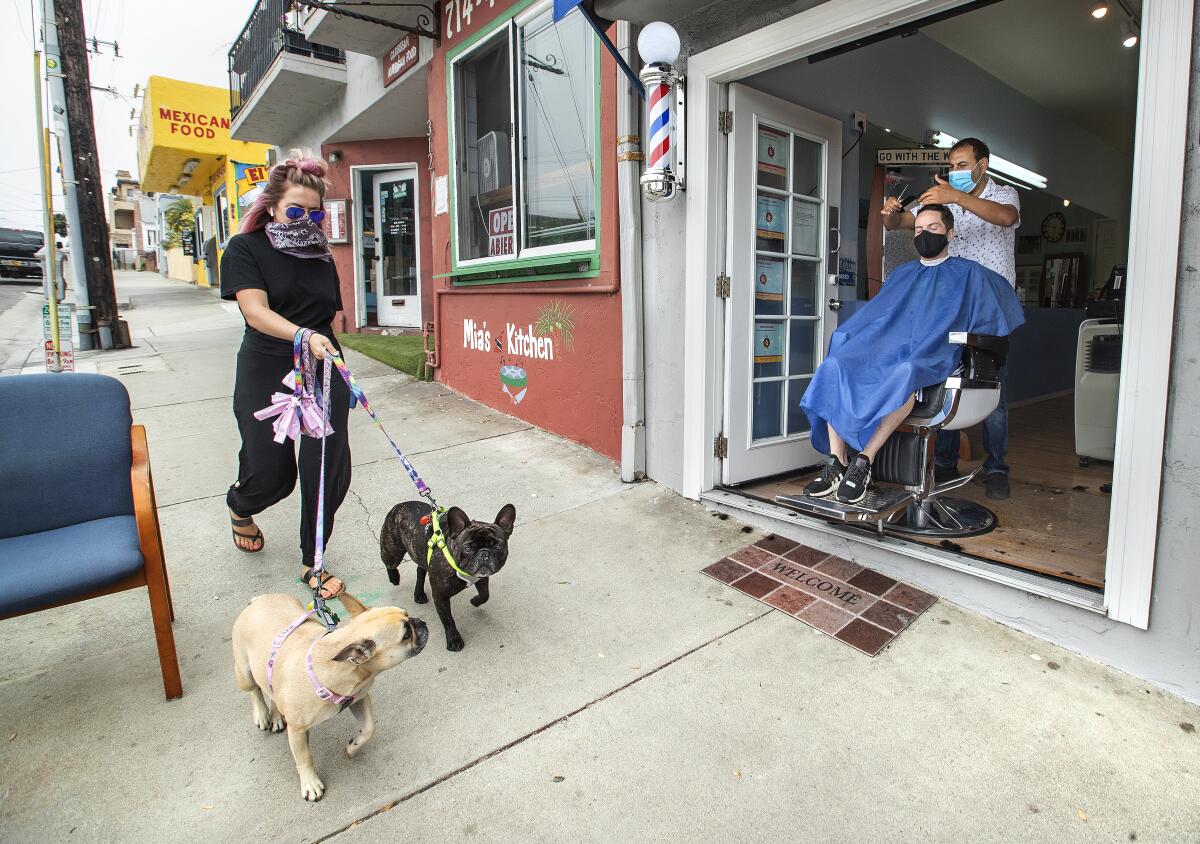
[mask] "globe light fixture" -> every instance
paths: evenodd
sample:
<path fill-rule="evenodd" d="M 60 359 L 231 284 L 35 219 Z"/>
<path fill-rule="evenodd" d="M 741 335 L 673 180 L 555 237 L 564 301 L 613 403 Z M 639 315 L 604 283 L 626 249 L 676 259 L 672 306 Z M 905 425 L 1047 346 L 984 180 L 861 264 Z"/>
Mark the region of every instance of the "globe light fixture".
<path fill-rule="evenodd" d="M 637 43 L 639 53 L 644 63 L 649 64 L 673 64 L 678 57 L 680 50 L 680 38 L 674 28 L 665 22 L 657 21 L 646 25 L 639 35 Z"/>
<path fill-rule="evenodd" d="M 651 201 L 670 201 L 676 193 L 676 178 L 672 168 L 672 127 L 671 104 L 674 87 L 678 80 L 673 67 L 680 51 L 680 39 L 675 29 L 665 22 L 652 22 L 644 27 L 638 38 L 638 51 L 645 65 L 639 75 L 645 88 L 648 112 L 646 169 L 640 181 L 644 196 Z"/>

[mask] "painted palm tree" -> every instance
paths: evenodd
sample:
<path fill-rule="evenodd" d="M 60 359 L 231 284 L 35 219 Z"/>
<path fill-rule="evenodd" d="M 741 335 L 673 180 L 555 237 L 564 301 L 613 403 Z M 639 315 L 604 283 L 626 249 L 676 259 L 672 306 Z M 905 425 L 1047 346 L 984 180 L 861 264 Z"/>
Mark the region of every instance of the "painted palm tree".
<path fill-rule="evenodd" d="M 573 351 L 573 336 L 574 322 L 573 307 L 559 300 L 553 300 L 542 307 L 538 312 L 533 332 L 539 337 L 556 337 L 567 350 Z"/>

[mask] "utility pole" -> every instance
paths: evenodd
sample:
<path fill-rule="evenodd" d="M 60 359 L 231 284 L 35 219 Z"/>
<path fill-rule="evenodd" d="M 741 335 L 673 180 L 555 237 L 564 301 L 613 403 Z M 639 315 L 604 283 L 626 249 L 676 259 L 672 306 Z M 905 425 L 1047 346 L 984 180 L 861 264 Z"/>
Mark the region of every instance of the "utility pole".
<path fill-rule="evenodd" d="M 66 116 L 66 104 L 54 0 L 43 0 L 43 36 L 46 58 L 48 102 L 51 122 L 57 139 L 64 191 L 64 205 L 70 259 L 67 266 L 74 291 L 81 352 L 99 347 L 91 314 L 84 245 L 80 217 L 74 156 Z"/>
<path fill-rule="evenodd" d="M 128 328 L 118 315 L 111 254 L 91 102 L 91 89 L 81 0 L 54 0 L 56 21 L 60 45 L 69 135 L 78 190 L 79 220 L 84 252 L 78 258 L 86 267 L 88 297 L 92 308 L 93 324 L 98 330 L 101 349 L 130 347 Z"/>

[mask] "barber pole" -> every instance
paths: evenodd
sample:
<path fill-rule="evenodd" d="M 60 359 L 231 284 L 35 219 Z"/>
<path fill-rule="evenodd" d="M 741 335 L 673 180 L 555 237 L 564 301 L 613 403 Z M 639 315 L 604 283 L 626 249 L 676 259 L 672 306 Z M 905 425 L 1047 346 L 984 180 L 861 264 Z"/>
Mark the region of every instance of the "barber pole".
<path fill-rule="evenodd" d="M 670 64 L 654 63 L 644 67 L 640 74 L 648 96 L 647 146 L 648 150 L 646 168 L 640 181 L 644 196 L 651 201 L 671 200 L 676 191 L 676 179 L 671 166 L 671 134 L 672 130 L 671 109 L 671 100 L 677 79 Z"/>
<path fill-rule="evenodd" d="M 670 168 L 670 111 L 669 98 L 671 87 L 664 83 L 649 88 L 649 158 L 647 164 L 648 170 L 666 170 Z"/>

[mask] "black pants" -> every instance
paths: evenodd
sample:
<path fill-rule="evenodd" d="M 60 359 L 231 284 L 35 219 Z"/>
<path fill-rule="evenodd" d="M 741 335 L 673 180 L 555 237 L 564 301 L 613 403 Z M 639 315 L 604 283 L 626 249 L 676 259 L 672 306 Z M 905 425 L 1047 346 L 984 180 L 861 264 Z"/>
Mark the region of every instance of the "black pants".
<path fill-rule="evenodd" d="M 311 566 L 314 560 L 317 500 L 321 455 L 321 440 L 306 436 L 301 437 L 298 466 L 295 443 L 289 439 L 281 444 L 274 442 L 273 418 L 261 421 L 254 418 L 254 413 L 270 404 L 272 393 L 290 390 L 281 383 L 284 375 L 292 372 L 292 357 L 266 355 L 244 347 L 238 352 L 233 407 L 242 439 L 237 480 L 227 492 L 227 507 L 240 516 L 254 516 L 292 494 L 299 474 L 301 497 L 300 547 L 304 566 Z M 327 544 L 332 533 L 335 513 L 347 494 L 351 478 L 351 457 L 348 440 L 349 388 L 335 370 L 332 380 L 331 424 L 334 431 L 326 440 L 324 539 Z M 318 374 L 324 364 L 318 363 Z"/>

